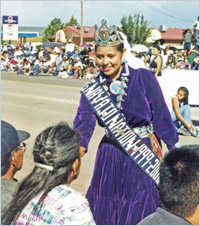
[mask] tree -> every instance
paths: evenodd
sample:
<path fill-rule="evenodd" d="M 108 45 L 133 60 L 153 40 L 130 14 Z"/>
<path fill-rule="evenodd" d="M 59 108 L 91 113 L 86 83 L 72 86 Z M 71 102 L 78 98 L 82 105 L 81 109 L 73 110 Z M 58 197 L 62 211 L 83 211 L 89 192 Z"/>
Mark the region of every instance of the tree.
<path fill-rule="evenodd" d="M 42 40 L 44 42 L 49 42 L 51 40 L 51 36 L 55 34 L 58 30 L 63 28 L 64 26 L 64 25 L 59 18 L 54 18 L 50 23 L 46 29 L 45 29 L 44 33 L 45 35 Z"/>
<path fill-rule="evenodd" d="M 73 17 L 75 16 L 72 16 L 69 22 L 66 23 L 65 26 L 78 26 L 79 25 L 77 21 L 78 20 Z"/>
<path fill-rule="evenodd" d="M 150 22 L 144 20 L 144 15 L 140 16 L 140 14 L 135 14 L 133 20 L 133 18 L 130 14 L 128 18 L 124 16 L 121 20 L 121 24 L 122 24 L 121 28 L 122 32 L 126 34 L 127 38 L 129 43 L 140 44 L 146 44 L 146 39 L 149 37 L 150 33 L 150 28 L 148 28 Z"/>
<path fill-rule="evenodd" d="M 126 34 L 128 42 L 131 43 L 132 43 L 133 37 L 133 35 L 134 23 L 131 15 L 130 14 L 128 18 L 124 16 L 121 20 L 121 25 L 122 23 L 121 30 L 124 34 Z"/>

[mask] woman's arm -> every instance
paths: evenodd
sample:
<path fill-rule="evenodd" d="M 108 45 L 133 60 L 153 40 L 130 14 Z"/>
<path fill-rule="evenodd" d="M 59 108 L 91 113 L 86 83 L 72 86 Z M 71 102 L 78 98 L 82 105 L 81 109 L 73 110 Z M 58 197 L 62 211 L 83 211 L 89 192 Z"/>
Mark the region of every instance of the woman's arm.
<path fill-rule="evenodd" d="M 155 70 L 155 75 L 156 77 L 159 73 L 162 67 L 162 61 L 161 56 L 158 56 L 155 61 L 157 65 L 156 72 Z"/>
<path fill-rule="evenodd" d="M 144 63 L 146 67 L 147 64 L 148 59 L 149 61 L 150 56 L 148 54 L 145 58 Z"/>
<path fill-rule="evenodd" d="M 144 84 L 141 88 L 145 90 L 145 96 L 147 97 L 148 103 L 151 113 L 151 117 L 150 119 L 153 123 L 153 127 L 155 132 L 159 139 L 160 139 L 166 143 L 169 150 L 171 150 L 178 141 L 178 134 L 173 122 L 172 121 L 170 113 L 165 101 L 162 91 L 157 79 L 153 73 L 149 71 L 145 70 L 141 70 L 141 74 L 140 75 L 141 79 L 143 79 Z"/>
<path fill-rule="evenodd" d="M 81 157 L 87 152 L 88 144 L 93 133 L 96 123 L 96 117 L 93 111 L 88 102 L 84 96 L 81 96 L 80 103 L 78 108 L 77 113 L 75 117 L 73 125 L 74 129 L 76 129 L 81 132 L 80 143 L 80 151 Z"/>
<path fill-rule="evenodd" d="M 172 99 L 172 105 L 177 118 L 179 120 L 189 129 L 193 126 L 192 125 L 187 123 L 182 116 L 179 111 L 179 108 L 177 99 L 174 97 Z"/>

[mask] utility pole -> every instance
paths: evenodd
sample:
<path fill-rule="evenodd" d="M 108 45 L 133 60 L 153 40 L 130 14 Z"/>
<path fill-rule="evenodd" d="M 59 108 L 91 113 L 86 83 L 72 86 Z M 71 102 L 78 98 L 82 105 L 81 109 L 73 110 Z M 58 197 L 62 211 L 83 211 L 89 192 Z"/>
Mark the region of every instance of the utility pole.
<path fill-rule="evenodd" d="M 81 0 L 81 33 L 80 42 L 80 46 L 83 42 L 83 1 Z"/>

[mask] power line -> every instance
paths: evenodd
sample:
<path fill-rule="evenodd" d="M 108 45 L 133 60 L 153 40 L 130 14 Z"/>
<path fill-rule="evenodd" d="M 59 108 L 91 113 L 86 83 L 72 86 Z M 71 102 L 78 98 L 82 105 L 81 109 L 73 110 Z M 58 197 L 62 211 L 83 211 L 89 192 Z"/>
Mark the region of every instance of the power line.
<path fill-rule="evenodd" d="M 158 12 L 160 12 L 160 13 L 172 18 L 184 21 L 188 22 L 192 22 L 194 21 L 188 20 L 187 20 L 180 18 L 174 16 L 166 13 L 151 6 L 149 6 L 149 7 Z"/>
<path fill-rule="evenodd" d="M 177 15 L 182 16 L 180 17 L 184 18 L 186 17 L 177 12 L 169 8 L 164 5 L 162 5 L 155 1 L 156 4 L 166 9 L 171 11 L 172 12 L 173 12 Z M 191 21 L 187 18 L 186 18 L 188 22 L 194 22 L 192 21 Z"/>

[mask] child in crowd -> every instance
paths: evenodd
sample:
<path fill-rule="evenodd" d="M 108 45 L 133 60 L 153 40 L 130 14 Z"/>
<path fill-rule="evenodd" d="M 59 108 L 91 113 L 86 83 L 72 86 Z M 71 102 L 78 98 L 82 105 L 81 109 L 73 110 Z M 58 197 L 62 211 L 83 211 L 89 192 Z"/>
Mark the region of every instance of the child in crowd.
<path fill-rule="evenodd" d="M 176 95 L 171 98 L 170 99 L 169 104 L 168 104 L 171 115 L 173 121 L 175 126 L 180 134 L 187 135 L 191 135 L 195 137 L 197 137 L 199 136 L 199 132 L 197 128 L 197 127 L 194 126 L 191 120 L 191 111 L 190 106 L 188 103 L 189 90 L 185 87 L 180 87 L 178 90 Z"/>

